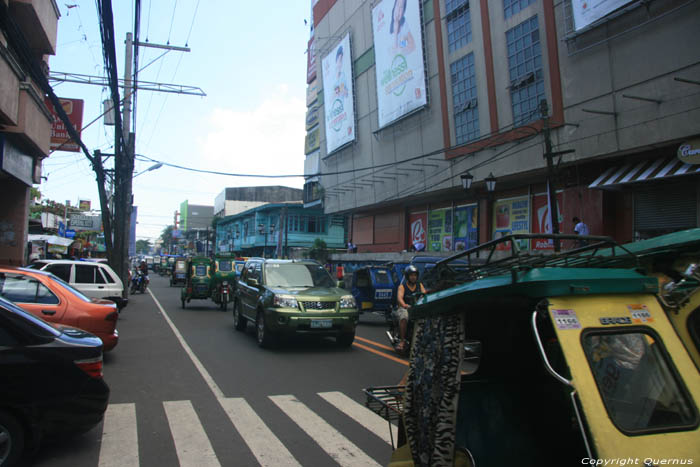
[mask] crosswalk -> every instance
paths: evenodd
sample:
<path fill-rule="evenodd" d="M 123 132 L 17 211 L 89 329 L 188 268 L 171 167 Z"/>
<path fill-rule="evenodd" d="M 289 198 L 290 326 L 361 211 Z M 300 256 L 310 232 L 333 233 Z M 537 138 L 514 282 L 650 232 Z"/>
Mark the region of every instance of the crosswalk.
<path fill-rule="evenodd" d="M 294 395 L 286 394 L 266 397 L 279 411 L 279 415 L 285 416 L 340 466 L 377 466 L 381 463 L 366 453 L 330 423 Z M 298 466 L 302 465 L 278 437 L 273 422 L 267 422 L 262 418 L 269 418 L 271 413 L 266 413 L 264 417 L 258 414 L 245 398 L 230 398 L 222 397 L 217 399 L 221 407 L 259 465 L 264 466 Z M 222 465 L 205 431 L 203 422 L 190 400 L 162 402 L 180 467 L 218 467 Z M 99 458 L 99 467 L 140 467 L 137 407 L 134 403 L 110 404 L 105 414 Z M 365 430 L 386 443 L 388 453 L 390 449 L 391 439 L 396 439 L 396 427 L 392 425 L 390 433 L 387 421 L 340 391 L 316 393 L 322 404 L 328 404 L 359 425 Z"/>

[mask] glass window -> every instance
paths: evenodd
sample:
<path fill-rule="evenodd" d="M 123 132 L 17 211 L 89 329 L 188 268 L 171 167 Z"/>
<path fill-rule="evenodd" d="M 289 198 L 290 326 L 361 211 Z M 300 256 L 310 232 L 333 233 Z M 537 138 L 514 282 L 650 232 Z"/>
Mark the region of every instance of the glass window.
<path fill-rule="evenodd" d="M 450 53 L 455 51 L 472 41 L 472 33 L 471 29 L 469 4 L 468 0 L 446 0 L 446 7 L 447 13 L 446 17 L 447 21 L 448 49 Z"/>
<path fill-rule="evenodd" d="M 540 101 L 545 99 L 545 94 L 538 21 L 537 14 L 506 32 L 511 99 L 514 125 L 519 126 L 539 118 L 539 109 Z"/>
<path fill-rule="evenodd" d="M 586 333 L 583 338 L 583 347 L 605 406 L 611 419 L 620 430 L 629 434 L 638 434 L 696 425 L 698 421 L 697 410 L 692 403 L 672 363 L 658 338 L 647 332 L 630 330 L 626 331 L 599 333 Z"/>
<path fill-rule="evenodd" d="M 86 296 L 76 289 L 61 279 L 55 276 L 50 276 L 56 285 L 80 299 L 86 302 L 91 302 L 91 299 Z"/>
<path fill-rule="evenodd" d="M 315 233 L 318 231 L 317 228 L 317 217 L 315 216 L 310 216 L 308 217 L 308 221 L 307 228 L 309 233 Z"/>
<path fill-rule="evenodd" d="M 478 105 L 474 59 L 474 54 L 470 53 L 464 57 L 452 63 L 450 67 L 451 71 L 451 77 L 453 100 L 455 132 L 457 145 L 479 138 L 480 134 L 477 103 Z"/>
<path fill-rule="evenodd" d="M 233 266 L 232 265 L 232 261 L 228 260 L 220 260 L 219 263 L 219 271 L 224 272 L 228 272 L 232 271 Z"/>
<path fill-rule="evenodd" d="M 689 333 L 698 352 L 700 352 L 700 308 L 696 308 L 689 316 L 687 320 L 687 324 Z"/>
<path fill-rule="evenodd" d="M 96 267 L 88 265 L 75 265 L 75 283 L 94 284 L 95 282 L 95 271 Z"/>
<path fill-rule="evenodd" d="M 389 284 L 392 282 L 387 271 L 383 270 L 379 270 L 375 271 L 375 279 L 377 284 Z"/>
<path fill-rule="evenodd" d="M 103 275 L 103 271 L 102 271 L 98 268 L 96 268 L 95 273 L 95 282 L 99 284 L 104 284 L 107 282 L 106 281 Z"/>
<path fill-rule="evenodd" d="M 0 274 L 0 296 L 13 302 L 22 303 L 34 303 L 37 293 L 37 288 L 38 282 L 25 276 L 12 274 Z"/>
<path fill-rule="evenodd" d="M 62 264 L 50 263 L 44 270 L 49 272 L 55 275 L 60 278 L 66 282 L 70 282 L 70 277 L 72 266 L 71 264 Z"/>
<path fill-rule="evenodd" d="M 300 287 L 335 287 L 335 284 L 331 277 L 323 266 L 312 264 L 287 263 L 285 264 L 274 263 L 266 265 L 265 274 L 266 285 L 273 287 L 293 288 Z"/>
<path fill-rule="evenodd" d="M 198 276 L 202 277 L 207 275 L 207 266 L 205 265 L 196 265 L 195 268 L 195 275 Z"/>
<path fill-rule="evenodd" d="M 504 15 L 506 19 L 515 14 L 526 8 L 528 5 L 532 4 L 536 0 L 504 0 Z"/>
<path fill-rule="evenodd" d="M 108 283 L 115 283 L 115 281 L 111 274 L 108 271 L 108 270 L 101 268 L 99 268 L 107 282 Z"/>
<path fill-rule="evenodd" d="M 59 304 L 59 300 L 57 296 L 52 293 L 50 289 L 49 289 L 41 283 L 37 282 L 37 291 L 35 303 L 44 304 Z"/>

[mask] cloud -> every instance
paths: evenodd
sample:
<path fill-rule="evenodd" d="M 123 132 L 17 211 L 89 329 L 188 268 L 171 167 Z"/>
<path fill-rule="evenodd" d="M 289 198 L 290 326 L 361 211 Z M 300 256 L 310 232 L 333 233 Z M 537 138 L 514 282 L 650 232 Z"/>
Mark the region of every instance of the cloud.
<path fill-rule="evenodd" d="M 209 130 L 202 141 L 200 159 L 202 166 L 227 172 L 261 174 L 302 174 L 304 169 L 305 103 L 301 98 L 290 95 L 286 86 L 282 85 L 274 90 L 272 94 L 256 107 L 249 110 L 242 110 L 226 108 L 215 108 L 209 118 Z M 230 178 L 229 186 L 275 185 L 279 184 L 301 187 L 303 181 L 299 179 L 268 179 Z"/>

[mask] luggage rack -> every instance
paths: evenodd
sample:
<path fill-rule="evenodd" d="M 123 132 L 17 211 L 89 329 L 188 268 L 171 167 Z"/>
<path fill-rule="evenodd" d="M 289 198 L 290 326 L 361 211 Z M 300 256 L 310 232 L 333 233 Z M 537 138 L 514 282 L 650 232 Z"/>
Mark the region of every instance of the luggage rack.
<path fill-rule="evenodd" d="M 502 275 L 515 271 L 546 267 L 583 268 L 639 267 L 639 257 L 609 237 L 601 236 L 584 236 L 568 234 L 512 234 L 482 244 L 439 261 L 431 271 L 441 279 L 448 278 L 454 281 L 470 281 L 489 276 Z M 544 240 L 551 241 L 552 245 L 561 245 L 561 241 L 587 242 L 587 245 L 564 251 L 553 253 L 536 253 L 520 247 L 518 241 Z M 468 264 L 465 271 L 454 271 L 449 263 L 460 258 Z"/>
<path fill-rule="evenodd" d="M 366 400 L 365 404 L 369 409 L 383 418 L 388 421 L 392 448 L 394 448 L 393 429 L 392 422 L 398 423 L 403 413 L 404 405 L 404 397 L 406 385 L 400 385 L 398 386 L 386 386 L 370 387 L 362 390 L 366 395 Z"/>

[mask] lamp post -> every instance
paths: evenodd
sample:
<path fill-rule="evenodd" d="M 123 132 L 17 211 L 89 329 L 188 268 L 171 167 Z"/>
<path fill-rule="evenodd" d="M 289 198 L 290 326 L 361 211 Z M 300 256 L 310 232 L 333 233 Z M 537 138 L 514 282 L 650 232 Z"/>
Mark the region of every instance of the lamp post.
<path fill-rule="evenodd" d="M 491 172 L 488 177 L 485 179 L 487 190 L 489 194 L 489 196 L 493 196 L 495 189 L 497 179 L 496 178 Z"/>
<path fill-rule="evenodd" d="M 472 174 L 468 171 L 465 172 L 465 173 L 460 176 L 462 184 L 463 190 L 467 192 L 469 191 L 472 185 L 473 179 L 474 178 Z"/>

